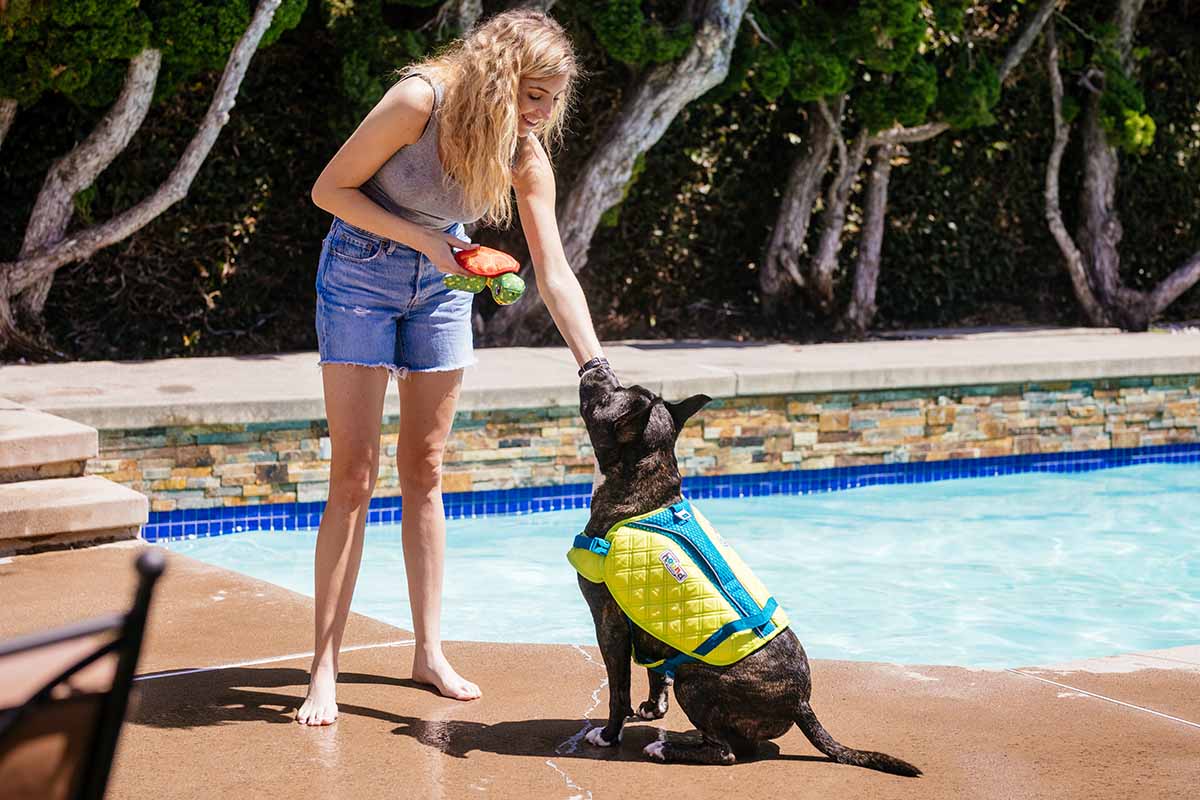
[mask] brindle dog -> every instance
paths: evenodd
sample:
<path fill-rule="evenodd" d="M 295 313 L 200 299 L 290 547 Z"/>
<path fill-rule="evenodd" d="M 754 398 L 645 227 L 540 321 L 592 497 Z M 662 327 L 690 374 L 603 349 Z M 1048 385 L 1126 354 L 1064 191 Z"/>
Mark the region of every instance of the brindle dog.
<path fill-rule="evenodd" d="M 673 683 L 678 704 L 703 737 L 697 744 L 658 740 L 644 748 L 647 755 L 668 762 L 727 764 L 753 756 L 760 741 L 781 737 L 796 723 L 815 747 L 834 761 L 906 776 L 921 775 L 919 768 L 886 754 L 849 748 L 838 743 L 822 726 L 810 706 L 811 687 L 809 667 L 804 649 L 790 627 L 751 655 L 728 667 L 689 661 L 678 668 Z M 673 404 L 640 386 L 622 387 L 607 365 L 585 371 L 580 384 L 581 411 L 602 473 L 594 494 L 585 535 L 601 537 L 618 521 L 680 501 L 681 480 L 674 452 L 675 441 L 686 420 L 712 399 L 701 394 Z M 594 584 L 579 575 L 578 582 L 593 615 L 598 641 L 608 674 L 609 712 L 606 726 L 588 731 L 587 740 L 597 746 L 611 746 L 619 741 L 626 718 L 634 715 L 630 700 L 631 634 L 642 657 L 668 658 L 678 652 L 630 624 L 604 584 Z M 650 670 L 648 699 L 640 705 L 636 717 L 647 720 L 663 718 L 668 708 L 668 679 Z"/>

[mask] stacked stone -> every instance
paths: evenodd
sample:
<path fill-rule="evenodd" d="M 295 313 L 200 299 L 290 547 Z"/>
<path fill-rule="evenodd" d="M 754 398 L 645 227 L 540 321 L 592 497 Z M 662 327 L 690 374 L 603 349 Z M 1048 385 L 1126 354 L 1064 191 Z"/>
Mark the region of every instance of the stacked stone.
<path fill-rule="evenodd" d="M 800 395 L 748 396 L 716 400 L 690 421 L 679 437 L 676 453 L 684 475 L 715 475 L 1135 447 L 1200 441 L 1200 375 L 1167 377 Z M 149 495 L 153 511 L 324 500 L 328 492 L 330 449 L 326 420 L 296 421 L 101 431 L 100 456 L 88 463 L 88 470 Z M 461 492 L 590 482 L 593 470 L 592 450 L 576 407 L 459 412 L 446 447 L 443 475 L 444 492 Z M 396 464 L 397 418 L 384 419 L 377 496 L 400 495 Z"/>

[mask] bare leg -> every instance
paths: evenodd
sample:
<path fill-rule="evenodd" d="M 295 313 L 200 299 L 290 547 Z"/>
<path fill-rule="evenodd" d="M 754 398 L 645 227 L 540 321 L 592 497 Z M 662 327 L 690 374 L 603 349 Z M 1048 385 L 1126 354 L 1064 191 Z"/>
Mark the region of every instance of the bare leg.
<path fill-rule="evenodd" d="M 314 572 L 315 596 L 315 644 L 307 697 L 297 713 L 297 723 L 322 726 L 333 722 L 337 715 L 335 692 L 337 659 L 361 559 L 367 510 L 378 472 L 382 408 L 389 374 L 383 369 L 331 364 L 323 366 L 324 395 L 331 442 L 330 494 L 320 524 L 316 546 Z"/>
<path fill-rule="evenodd" d="M 440 621 L 446 538 L 446 524 L 441 489 L 442 463 L 445 443 L 450 431 L 461 384 L 462 370 L 411 374 L 400 385 L 400 429 L 397 447 L 397 462 L 403 501 L 402 527 L 404 556 L 415 637 L 413 680 L 431 684 L 444 696 L 461 700 L 471 700 L 482 696 L 478 686 L 460 676 L 444 657 L 440 635 Z"/>

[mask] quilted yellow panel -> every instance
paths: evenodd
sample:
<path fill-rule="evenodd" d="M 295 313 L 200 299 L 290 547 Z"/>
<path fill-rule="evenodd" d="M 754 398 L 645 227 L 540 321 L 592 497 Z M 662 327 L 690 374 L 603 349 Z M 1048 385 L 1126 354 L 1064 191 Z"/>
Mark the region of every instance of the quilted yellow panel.
<path fill-rule="evenodd" d="M 636 624 L 671 647 L 690 654 L 718 629 L 741 616 L 680 546 L 661 534 L 630 527 L 623 527 L 609 533 L 611 548 L 604 560 L 604 579 L 617 602 Z M 780 609 L 771 617 L 777 628 L 762 638 L 753 630 L 741 631 L 730 636 L 714 650 L 698 658 L 710 664 L 731 664 L 758 648 L 787 626 L 787 617 Z M 719 539 L 705 519 L 697 517 L 746 589 L 761 606 L 770 598 L 765 589 L 733 551 Z"/>

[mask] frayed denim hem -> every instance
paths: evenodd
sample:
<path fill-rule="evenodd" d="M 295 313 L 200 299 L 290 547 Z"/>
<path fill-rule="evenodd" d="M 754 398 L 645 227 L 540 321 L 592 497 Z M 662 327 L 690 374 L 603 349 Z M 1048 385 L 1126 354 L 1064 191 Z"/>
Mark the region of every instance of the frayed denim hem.
<path fill-rule="evenodd" d="M 406 371 L 410 373 L 429 373 L 453 371 L 458 370 L 462 370 L 477 364 L 479 360 L 473 358 L 471 361 L 458 365 L 442 367 L 437 367 L 424 369 L 406 368 Z"/>
<path fill-rule="evenodd" d="M 367 368 L 385 368 L 389 373 L 389 379 L 398 381 L 406 379 L 410 370 L 406 367 L 398 366 L 386 362 L 372 363 L 368 363 L 340 360 L 320 360 L 316 366 L 320 368 L 328 364 L 357 366 Z"/>

